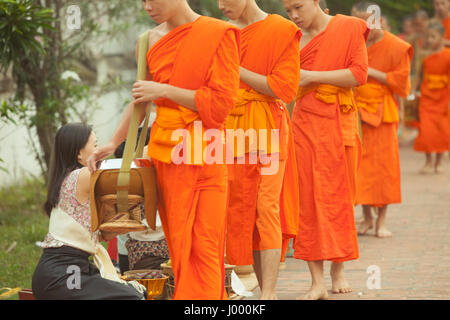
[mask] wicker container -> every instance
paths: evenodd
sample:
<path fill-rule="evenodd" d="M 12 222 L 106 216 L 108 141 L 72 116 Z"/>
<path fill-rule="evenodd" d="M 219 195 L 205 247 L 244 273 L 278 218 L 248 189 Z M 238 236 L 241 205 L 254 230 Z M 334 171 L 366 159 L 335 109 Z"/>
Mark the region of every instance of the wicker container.
<path fill-rule="evenodd" d="M 161 295 L 163 291 L 166 280 L 168 280 L 168 276 L 164 275 L 160 270 L 135 270 L 131 271 L 124 272 L 124 277 L 126 281 L 130 281 L 134 280 L 143 285 L 147 290 L 148 296 L 147 300 L 154 300 L 154 297 Z M 158 278 L 146 279 L 141 279 L 142 275 L 149 273 L 153 273 L 154 275 L 158 275 Z"/>
<path fill-rule="evenodd" d="M 170 299 L 172 299 L 175 288 L 174 280 L 174 276 L 172 266 L 168 265 L 167 263 L 163 263 L 162 265 L 161 263 L 161 269 L 162 273 L 168 277 L 168 279 L 165 285 L 167 290 L 169 300 Z M 230 265 L 225 265 L 225 289 L 227 293 L 228 296 L 231 296 L 232 292 L 231 283 L 231 274 L 235 267 L 236 266 Z"/>

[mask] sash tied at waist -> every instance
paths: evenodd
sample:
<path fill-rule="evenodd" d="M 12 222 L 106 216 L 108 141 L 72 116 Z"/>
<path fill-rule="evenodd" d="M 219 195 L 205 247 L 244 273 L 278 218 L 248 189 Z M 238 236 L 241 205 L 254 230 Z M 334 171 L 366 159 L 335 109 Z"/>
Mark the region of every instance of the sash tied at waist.
<path fill-rule="evenodd" d="M 353 112 L 357 110 L 356 103 L 354 97 L 352 88 L 344 88 L 332 85 L 326 84 L 314 84 L 316 85 L 303 86 L 299 87 L 296 100 L 300 99 L 311 92 L 315 91 L 315 97 L 316 99 L 325 103 L 330 104 L 338 103 L 341 108 L 341 111 L 345 113 Z"/>
<path fill-rule="evenodd" d="M 440 75 L 425 73 L 424 76 L 424 80 L 427 85 L 429 89 L 434 90 L 438 89 L 442 89 L 448 86 L 449 82 L 448 76 L 445 74 Z"/>
<path fill-rule="evenodd" d="M 366 83 L 365 85 L 355 88 L 355 99 L 363 120 L 373 125 L 378 126 L 381 121 L 387 123 L 393 123 L 399 121 L 398 107 L 393 98 L 393 95 L 388 87 L 388 86 L 376 83 Z M 373 123 L 373 121 L 369 120 L 372 116 L 368 118 L 364 115 L 366 113 L 375 115 L 377 120 Z"/>
<path fill-rule="evenodd" d="M 278 141 L 272 141 L 277 145 L 272 147 L 271 130 L 280 129 L 276 123 L 272 112 L 273 104 L 281 103 L 280 107 L 284 108 L 284 104 L 282 104 L 281 100 L 258 92 L 252 89 L 244 89 L 240 88 L 238 92 L 238 97 L 234 107 L 231 111 L 226 121 L 226 126 L 227 130 L 236 130 L 241 129 L 245 132 L 253 129 L 257 136 L 249 135 L 245 140 L 245 148 L 238 148 L 235 146 L 234 157 L 241 157 L 246 153 L 259 151 L 262 154 L 269 154 L 273 152 L 279 152 Z M 266 130 L 266 139 L 261 140 L 262 144 L 260 146 L 260 136 L 261 130 Z M 275 108 L 279 108 L 278 104 Z M 277 149 L 272 150 L 273 147 Z"/>

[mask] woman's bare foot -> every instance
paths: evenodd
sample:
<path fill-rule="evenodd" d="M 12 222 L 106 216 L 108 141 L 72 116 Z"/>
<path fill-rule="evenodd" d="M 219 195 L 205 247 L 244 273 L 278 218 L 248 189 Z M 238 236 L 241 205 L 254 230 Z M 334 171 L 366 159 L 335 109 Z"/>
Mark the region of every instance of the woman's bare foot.
<path fill-rule="evenodd" d="M 380 227 L 376 232 L 376 236 L 380 238 L 387 238 L 392 237 L 392 232 L 391 232 L 385 227 Z"/>
<path fill-rule="evenodd" d="M 344 273 L 344 267 L 343 263 L 332 263 L 330 273 L 332 280 L 332 292 L 336 294 L 353 292 L 352 291 L 352 289 L 345 278 Z"/>
<path fill-rule="evenodd" d="M 328 293 L 326 288 L 325 285 L 312 285 L 311 289 L 302 297 L 301 297 L 296 300 L 324 300 L 328 299 Z"/>
<path fill-rule="evenodd" d="M 273 293 L 275 294 L 266 295 L 266 296 L 261 295 L 260 300 L 278 300 L 277 294 Z"/>
<path fill-rule="evenodd" d="M 373 222 L 372 220 L 368 221 L 369 220 L 364 220 L 358 224 L 357 231 L 358 235 L 364 235 L 370 230 L 374 227 Z"/>

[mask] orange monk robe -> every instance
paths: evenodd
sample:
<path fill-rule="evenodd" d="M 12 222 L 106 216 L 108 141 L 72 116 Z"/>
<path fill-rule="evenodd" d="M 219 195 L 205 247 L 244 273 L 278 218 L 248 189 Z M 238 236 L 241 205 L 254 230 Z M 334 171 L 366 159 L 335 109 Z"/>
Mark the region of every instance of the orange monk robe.
<path fill-rule="evenodd" d="M 355 96 L 362 119 L 363 155 L 357 178 L 357 191 L 356 204 L 380 206 L 401 202 L 401 183 L 398 138 L 398 126 L 399 118 L 398 107 L 395 101 L 394 94 L 406 98 L 411 91 L 410 68 L 413 51 L 412 46 L 389 32 L 385 31 L 382 39 L 368 48 L 369 67 L 378 70 L 387 74 L 387 86 L 370 77 L 367 84 L 361 87 L 355 88 Z"/>
<path fill-rule="evenodd" d="M 442 153 L 449 150 L 449 138 L 450 132 L 448 119 L 449 94 L 450 62 L 450 50 L 445 49 L 440 52 L 435 53 L 425 58 L 423 64 L 423 73 L 424 77 L 421 88 L 421 95 L 419 105 L 419 135 L 415 142 L 414 147 L 415 151 L 430 153 Z"/>
<path fill-rule="evenodd" d="M 344 107 L 351 107 L 350 112 L 356 113 L 356 108 L 351 91 L 325 85 L 321 90 L 317 89 L 305 94 L 298 99 L 293 112 L 293 127 L 299 173 L 300 193 L 300 220 L 295 245 L 294 258 L 310 261 L 321 260 L 340 262 L 359 258 L 356 228 L 354 218 L 354 213 L 345 144 L 357 138 L 353 134 L 349 136 L 350 128 L 355 131 L 354 122 L 342 122 L 342 111 Z M 361 86 L 367 81 L 367 51 L 365 45 L 368 33 L 367 24 L 359 19 L 336 14 L 329 23 L 326 29 L 311 40 L 301 51 L 302 70 L 327 71 L 349 69 Z M 355 114 L 347 116 L 355 118 Z M 337 92 L 329 93 L 337 90 L 343 94 Z"/>
<path fill-rule="evenodd" d="M 242 129 L 246 131 L 253 128 L 258 134 L 261 130 L 280 129 L 279 152 L 280 166 L 276 176 L 261 176 L 261 164 L 248 164 L 248 153 L 253 150 L 249 141 L 244 152 L 235 152 L 234 157 L 247 157 L 246 164 L 230 165 L 230 196 L 229 200 L 226 250 L 228 263 L 236 265 L 253 265 L 253 250 L 281 249 L 283 234 L 285 238 L 295 237 L 299 212 L 298 185 L 295 181 L 296 167 L 292 137 L 289 134 L 291 129 L 288 110 L 281 101 L 257 92 L 241 81 L 238 103 L 227 120 L 227 129 Z M 267 76 L 269 86 L 277 97 L 288 103 L 294 100 L 299 80 L 299 50 L 300 30 L 290 21 L 277 15 L 268 15 L 266 19 L 257 22 L 241 30 L 241 66 L 253 72 Z M 260 153 L 272 154 L 269 143 L 268 149 L 259 149 Z"/>
<path fill-rule="evenodd" d="M 225 299 L 224 282 L 224 253 L 226 218 L 227 180 L 227 169 L 225 164 L 190 164 L 174 164 L 172 154 L 175 142 L 171 140 L 172 133 L 178 129 L 184 129 L 193 135 L 194 121 L 201 121 L 202 129 L 215 128 L 223 131 L 226 118 L 234 105 L 239 83 L 239 30 L 230 24 L 209 17 L 201 17 L 194 22 L 177 27 L 159 40 L 149 51 L 147 56 L 149 69 L 153 81 L 170 84 L 177 87 L 196 91 L 195 100 L 198 112 L 193 112 L 168 99 L 160 99 L 154 102 L 157 106 L 157 117 L 153 125 L 148 150 L 156 169 L 159 188 L 160 202 L 159 212 L 168 244 L 175 280 L 174 299 Z"/>
<path fill-rule="evenodd" d="M 443 26 L 444 24 L 445 32 L 445 39 L 449 40 L 450 38 L 450 17 L 448 17 L 442 21 Z"/>

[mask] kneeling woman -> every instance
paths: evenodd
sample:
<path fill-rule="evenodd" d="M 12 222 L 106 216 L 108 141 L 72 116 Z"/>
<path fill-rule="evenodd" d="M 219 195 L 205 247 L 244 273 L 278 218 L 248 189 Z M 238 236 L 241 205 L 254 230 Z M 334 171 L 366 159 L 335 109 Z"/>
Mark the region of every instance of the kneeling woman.
<path fill-rule="evenodd" d="M 108 241 L 113 235 L 91 233 L 91 219 L 89 199 L 90 179 L 90 172 L 85 166 L 85 162 L 97 147 L 96 136 L 90 127 L 81 123 L 64 125 L 57 133 L 51 163 L 47 200 L 44 207 L 46 212 L 50 217 L 49 232 L 41 245 L 43 253 L 33 275 L 32 284 L 33 293 L 37 299 L 57 300 L 62 299 L 86 299 L 90 300 L 107 299 L 136 300 L 145 299 L 147 294 L 144 287 L 136 282 L 125 282 L 119 278 L 106 250 L 102 247 L 100 240 Z M 89 258 L 93 254 L 96 267 L 90 263 Z"/>

